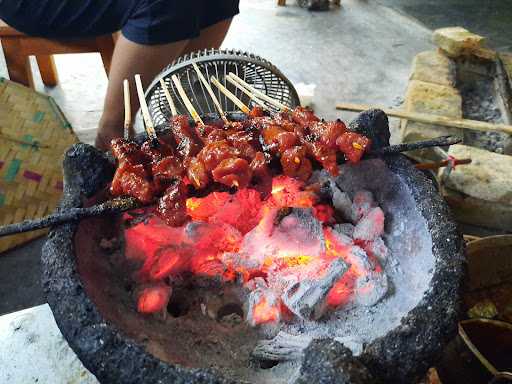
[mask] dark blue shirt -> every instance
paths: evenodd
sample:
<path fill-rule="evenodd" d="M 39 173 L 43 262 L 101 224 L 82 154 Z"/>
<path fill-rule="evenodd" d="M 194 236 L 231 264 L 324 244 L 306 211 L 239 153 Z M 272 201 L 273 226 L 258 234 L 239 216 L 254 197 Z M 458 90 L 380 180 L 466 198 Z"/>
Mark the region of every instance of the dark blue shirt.
<path fill-rule="evenodd" d="M 30 35 L 53 38 L 72 38 L 98 36 L 121 30 L 124 36 L 138 44 L 162 44 L 197 37 L 202 29 L 223 20 L 231 18 L 238 13 L 238 0 L 0 0 L 0 18 L 16 29 Z"/>

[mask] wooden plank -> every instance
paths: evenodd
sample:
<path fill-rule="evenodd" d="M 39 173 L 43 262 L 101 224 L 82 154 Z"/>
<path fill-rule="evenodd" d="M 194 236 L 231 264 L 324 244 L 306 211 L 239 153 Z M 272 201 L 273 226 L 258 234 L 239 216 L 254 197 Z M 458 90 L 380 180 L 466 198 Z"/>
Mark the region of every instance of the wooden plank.
<path fill-rule="evenodd" d="M 457 119 L 444 116 L 425 114 L 421 113 L 407 112 L 401 110 L 393 109 L 379 108 L 385 112 L 388 116 L 398 117 L 400 118 L 423 123 L 453 127 L 463 129 L 467 129 L 488 132 L 503 132 L 508 134 L 512 134 L 512 126 L 504 124 L 495 124 L 481 121 L 465 119 Z M 357 111 L 359 112 L 374 108 L 378 108 L 373 106 L 348 103 L 340 103 L 336 105 L 336 109 L 342 110 Z"/>

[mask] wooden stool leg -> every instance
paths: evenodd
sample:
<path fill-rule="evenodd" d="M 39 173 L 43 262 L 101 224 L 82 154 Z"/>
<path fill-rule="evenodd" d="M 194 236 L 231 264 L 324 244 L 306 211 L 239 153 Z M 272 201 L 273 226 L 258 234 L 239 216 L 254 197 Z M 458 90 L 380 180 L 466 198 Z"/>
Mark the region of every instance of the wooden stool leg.
<path fill-rule="evenodd" d="M 278 0 L 278 6 L 285 6 L 286 4 L 286 0 Z"/>
<path fill-rule="evenodd" d="M 98 50 L 102 58 L 103 64 L 107 74 L 107 78 L 109 76 L 111 63 L 115 45 L 114 35 L 107 35 L 96 38 L 96 42 L 98 47 Z"/>
<path fill-rule="evenodd" d="M 39 67 L 40 72 L 43 83 L 47 86 L 56 86 L 58 83 L 58 77 L 55 64 L 54 59 L 52 55 L 40 55 L 36 57 L 37 63 Z"/>
<path fill-rule="evenodd" d="M 30 65 L 28 60 L 28 56 L 24 55 L 22 51 L 19 39 L 15 38 L 2 38 L 2 45 L 6 62 L 8 72 L 10 80 L 20 83 L 26 86 L 33 86 L 31 70 Z"/>

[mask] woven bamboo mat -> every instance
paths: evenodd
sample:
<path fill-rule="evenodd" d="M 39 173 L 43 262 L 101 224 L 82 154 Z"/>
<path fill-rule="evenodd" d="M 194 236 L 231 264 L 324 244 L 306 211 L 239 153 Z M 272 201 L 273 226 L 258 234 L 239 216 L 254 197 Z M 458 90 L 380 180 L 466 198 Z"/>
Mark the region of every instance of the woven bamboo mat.
<path fill-rule="evenodd" d="M 31 89 L 0 77 L 0 226 L 43 216 L 54 210 L 61 196 L 62 190 L 62 179 L 61 164 L 64 151 L 71 145 L 78 141 L 69 124 L 53 99 L 46 95 L 35 92 Z M 0 253 L 8 249 L 45 234 L 45 230 L 0 238 Z"/>

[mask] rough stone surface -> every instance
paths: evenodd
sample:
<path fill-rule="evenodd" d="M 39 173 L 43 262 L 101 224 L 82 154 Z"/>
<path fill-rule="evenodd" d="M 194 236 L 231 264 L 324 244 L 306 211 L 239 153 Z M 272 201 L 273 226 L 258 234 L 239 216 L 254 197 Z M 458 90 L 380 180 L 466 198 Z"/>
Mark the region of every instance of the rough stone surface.
<path fill-rule="evenodd" d="M 438 115 L 456 118 L 462 118 L 462 99 L 459 92 L 454 88 L 450 86 L 442 85 L 415 80 L 411 80 L 408 86 L 405 99 L 405 111 L 412 112 Z M 409 142 L 430 139 L 436 137 L 446 135 L 463 136 L 461 129 L 404 120 L 402 122 L 402 141 Z M 426 158 L 434 160 L 440 159 L 430 150 L 424 150 L 420 151 L 415 151 L 412 156 L 418 158 Z"/>
<path fill-rule="evenodd" d="M 448 153 L 458 159 L 467 158 L 471 158 L 473 163 L 458 167 L 450 173 L 448 177 L 443 177 L 442 181 L 447 188 L 459 191 L 464 194 L 475 198 L 490 202 L 494 202 L 512 206 L 512 156 L 504 155 L 473 147 L 458 144 L 450 147 Z"/>
<path fill-rule="evenodd" d="M 494 234 L 498 230 L 509 232 L 512 227 L 512 205 L 485 201 L 481 199 L 475 198 L 447 188 L 443 188 L 443 194 L 458 222 L 475 226 L 492 229 Z"/>
<path fill-rule="evenodd" d="M 454 62 L 445 55 L 438 51 L 427 51 L 419 53 L 413 60 L 412 71 L 410 78 L 412 80 L 417 80 L 425 82 L 448 86 L 452 86 L 455 85 L 456 75 Z"/>
<path fill-rule="evenodd" d="M 432 183 L 402 155 L 386 156 L 387 167 L 407 184 L 416 203 L 417 209 L 425 219 L 432 238 L 432 251 L 435 258 L 435 265 L 430 289 L 416 307 L 402 319 L 402 324 L 386 335 L 376 340 L 366 347 L 360 359 L 373 375 L 385 382 L 410 383 L 422 376 L 440 354 L 447 342 L 455 335 L 460 306 L 460 290 L 464 269 L 462 238 L 458 232 L 446 205 Z M 226 383 L 231 381 L 210 369 L 188 369 L 176 364 L 166 364 L 145 351 L 143 347 L 121 333 L 114 324 L 107 322 L 87 294 L 77 270 L 73 242 L 77 224 L 67 224 L 52 229 L 44 248 L 42 257 L 44 289 L 58 325 L 70 345 L 87 368 L 103 383 Z M 304 367 L 303 375 L 310 377 L 308 372 L 322 373 L 327 368 L 332 369 L 320 380 L 307 379 L 302 382 L 342 383 L 333 372 L 344 355 L 349 364 L 353 362 L 339 345 L 330 344 L 326 347 L 312 348 L 304 354 L 309 367 Z M 71 181 L 65 185 L 62 207 L 80 206 L 80 191 L 68 187 L 78 184 Z M 99 164 L 90 163 L 95 155 L 74 159 L 80 162 L 82 168 L 97 169 Z M 103 179 L 101 170 L 95 170 L 90 176 L 99 182 Z M 325 358 L 315 359 L 324 350 Z M 93 151 L 90 146 L 82 149 Z M 363 369 L 358 364 L 358 373 Z"/>
<path fill-rule="evenodd" d="M 391 170 L 396 171 L 410 187 L 418 209 L 427 222 L 428 228 L 432 236 L 433 252 L 436 257 L 436 265 L 431 288 L 417 307 L 410 312 L 402 321 L 402 325 L 385 336 L 371 343 L 364 351 L 361 357 L 365 364 L 375 376 L 385 383 L 415 383 L 439 357 L 443 348 L 456 333 L 456 325 L 460 315 L 460 300 L 461 282 L 465 273 L 466 263 L 463 252 L 462 239 L 452 215 L 442 198 L 436 191 L 435 185 L 420 172 L 407 172 L 404 167 L 405 163 L 411 164 L 400 155 L 391 161 L 387 160 Z M 429 360 L 421 360 L 420 355 L 429 356 Z M 414 375 L 411 364 L 417 364 Z"/>
<path fill-rule="evenodd" d="M 361 134 L 371 139 L 373 151 L 390 145 L 390 133 L 387 115 L 381 109 L 370 109 L 359 114 L 355 119 L 350 122 L 349 127 L 350 130 Z"/>
<path fill-rule="evenodd" d="M 470 54 L 475 49 L 481 48 L 485 41 L 484 37 L 474 34 L 461 27 L 449 27 L 435 30 L 432 37 L 434 43 L 442 49 L 448 56 L 455 57 L 466 54 Z"/>
<path fill-rule="evenodd" d="M 470 164 L 458 167 L 447 176 L 440 170 L 440 174 L 444 187 L 443 192 L 456 217 L 460 222 L 490 228 L 508 230 L 512 227 L 512 184 L 511 180 L 512 170 L 512 156 L 503 155 L 477 148 L 463 145 L 455 145 L 450 147 L 449 154 L 457 158 L 470 158 L 474 161 Z"/>
<path fill-rule="evenodd" d="M 306 350 L 301 370 L 301 376 L 296 380 L 294 384 L 307 384 L 316 383 L 323 384 L 327 383 L 338 384 L 374 384 L 378 383 L 368 370 L 358 359 L 353 357 L 351 351 L 342 344 L 331 339 L 318 339 L 312 341 Z"/>
<path fill-rule="evenodd" d="M 512 85 L 512 53 L 501 53 L 500 52 L 499 57 L 502 62 L 508 78 L 509 84 Z"/>

